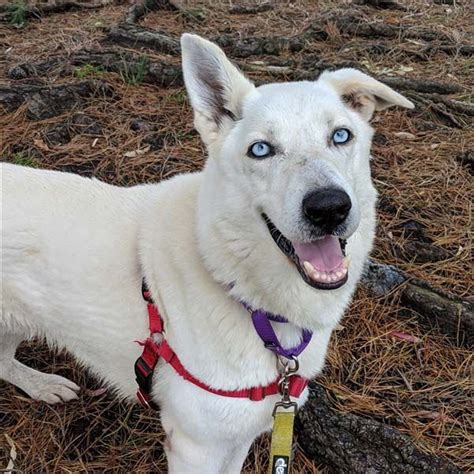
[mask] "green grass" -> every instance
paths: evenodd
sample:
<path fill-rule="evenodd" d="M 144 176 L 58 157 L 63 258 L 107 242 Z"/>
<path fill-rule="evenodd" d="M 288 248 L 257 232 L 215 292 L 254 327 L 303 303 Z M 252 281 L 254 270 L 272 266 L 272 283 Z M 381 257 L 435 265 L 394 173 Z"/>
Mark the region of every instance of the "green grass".
<path fill-rule="evenodd" d="M 185 89 L 183 87 L 183 89 L 169 95 L 167 98 L 170 103 L 177 104 L 182 105 L 180 104 L 185 104 L 187 100 L 187 94 Z"/>
<path fill-rule="evenodd" d="M 24 152 L 18 152 L 11 155 L 10 156 L 8 161 L 12 162 L 11 163 L 23 166 L 26 166 L 34 168 L 39 168 L 40 166 L 36 159 L 33 157 Z"/>
<path fill-rule="evenodd" d="M 87 77 L 96 77 L 101 76 L 103 75 L 105 71 L 100 67 L 95 66 L 91 64 L 85 64 L 85 65 L 75 69 L 74 72 L 74 76 L 80 79 L 83 79 Z"/>
<path fill-rule="evenodd" d="M 137 85 L 141 84 L 144 80 L 148 72 L 148 67 L 149 61 L 147 57 L 141 56 L 136 62 L 132 63 L 123 60 L 123 67 L 121 73 L 122 80 L 126 83 L 132 85 Z"/>
<path fill-rule="evenodd" d="M 25 26 L 27 23 L 27 10 L 28 12 L 27 6 L 24 0 L 19 0 L 7 5 L 7 11 L 9 15 L 9 20 L 11 24 L 19 28 Z"/>

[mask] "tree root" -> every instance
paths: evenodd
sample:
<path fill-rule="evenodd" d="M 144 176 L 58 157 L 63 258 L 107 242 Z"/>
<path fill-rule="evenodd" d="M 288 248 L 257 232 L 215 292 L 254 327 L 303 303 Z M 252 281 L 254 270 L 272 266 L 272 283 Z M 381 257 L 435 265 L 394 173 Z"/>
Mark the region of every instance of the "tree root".
<path fill-rule="evenodd" d="M 422 40 L 428 43 L 424 47 L 426 51 L 442 51 L 448 54 L 455 55 L 459 54 L 469 56 L 473 54 L 474 46 L 470 44 L 454 43 L 448 35 L 438 31 L 405 25 L 391 25 L 382 21 L 372 21 L 356 12 L 353 12 L 345 15 L 331 14 L 316 20 L 300 35 L 303 40 L 325 40 L 329 38 L 328 30 L 328 26 L 335 28 L 344 36 L 380 39 L 382 38 L 403 40 L 410 39 Z"/>
<path fill-rule="evenodd" d="M 107 40 L 122 45 L 129 46 L 133 48 L 144 47 L 160 52 L 176 55 L 180 54 L 180 46 L 178 40 L 158 31 L 143 27 L 130 22 L 123 22 L 112 28 L 107 36 Z"/>
<path fill-rule="evenodd" d="M 136 23 L 142 18 L 150 11 L 159 10 L 177 10 L 177 8 L 172 1 L 166 0 L 143 0 L 140 2 L 136 3 L 130 7 L 128 11 L 124 21 L 127 23 Z"/>
<path fill-rule="evenodd" d="M 427 79 L 418 79 L 390 76 L 386 76 L 378 78 L 383 82 L 389 86 L 401 90 L 409 90 L 424 93 L 447 94 L 461 93 L 465 89 L 457 84 L 449 82 L 443 82 Z"/>
<path fill-rule="evenodd" d="M 46 61 L 39 63 L 24 63 L 14 67 L 9 70 L 8 74 L 11 79 L 23 79 L 28 77 L 41 76 L 49 74 L 56 69 L 65 70 L 70 70 L 72 66 L 78 67 L 88 65 L 96 67 L 106 71 L 114 72 L 122 75 L 124 81 L 132 81 L 135 77 L 137 82 L 143 82 L 165 87 L 183 84 L 181 67 L 163 61 L 157 62 L 149 61 L 147 57 L 126 53 L 108 50 L 84 50 L 73 54 L 66 58 L 52 58 Z"/>
<path fill-rule="evenodd" d="M 421 104 L 440 103 L 453 112 L 469 116 L 474 116 L 474 106 L 466 102 L 456 100 L 447 98 L 435 93 L 431 94 L 422 94 L 408 93 L 409 97 L 415 101 L 417 101 Z"/>
<path fill-rule="evenodd" d="M 390 265 L 380 264 L 370 261 L 362 281 L 364 285 L 368 288 L 377 296 L 384 296 L 398 289 L 401 304 L 415 311 L 421 321 L 431 327 L 435 327 L 442 333 L 456 340 L 458 344 L 470 347 L 474 346 L 474 304 L 470 301 L 448 294 L 434 288 L 427 282 L 411 278 L 399 269 Z"/>
<path fill-rule="evenodd" d="M 36 18 L 41 19 L 43 16 L 55 13 L 60 13 L 71 10 L 78 9 L 99 9 L 114 3 L 114 0 L 101 0 L 95 3 L 66 0 L 59 0 L 54 3 L 40 3 L 33 5 L 26 5 L 21 7 L 23 10 L 23 15 L 27 18 Z M 12 11 L 19 7 L 13 3 L 2 6 L 2 13 L 0 13 L 0 22 L 11 21 L 12 17 Z"/>
<path fill-rule="evenodd" d="M 460 473 L 461 471 L 445 459 L 421 452 L 406 435 L 387 425 L 372 419 L 348 413 L 341 413 L 332 408 L 324 388 L 315 383 L 310 383 L 310 397 L 304 407 L 299 411 L 296 422 L 296 430 L 299 446 L 308 457 L 319 463 L 323 462 L 329 466 L 330 472 L 364 474 L 369 472 L 393 474 L 418 472 L 435 473 Z"/>
<path fill-rule="evenodd" d="M 112 87 L 104 81 L 88 80 L 72 84 L 64 84 L 51 87 L 26 84 L 0 88 L 0 105 L 6 113 L 15 110 L 22 105 L 26 103 L 27 117 L 32 120 L 41 120 L 59 115 L 83 105 L 87 99 L 100 96 L 114 97 L 115 93 Z"/>
<path fill-rule="evenodd" d="M 395 38 L 400 40 L 405 39 L 419 39 L 430 42 L 433 41 L 443 41 L 450 42 L 450 38 L 445 34 L 437 31 L 424 28 L 401 25 L 391 25 L 380 20 L 370 21 L 370 19 L 359 14 L 355 11 L 344 15 L 332 14 L 326 15 L 322 20 L 316 19 L 306 32 L 307 36 L 319 38 L 322 36 L 328 37 L 326 30 L 329 23 L 335 26 L 341 34 L 348 36 L 354 36 L 368 38 Z"/>

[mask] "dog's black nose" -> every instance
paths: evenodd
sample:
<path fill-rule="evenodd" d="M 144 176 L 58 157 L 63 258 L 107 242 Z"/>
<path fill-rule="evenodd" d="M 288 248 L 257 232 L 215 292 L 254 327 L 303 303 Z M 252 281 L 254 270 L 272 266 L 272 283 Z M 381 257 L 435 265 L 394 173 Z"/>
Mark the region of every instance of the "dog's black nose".
<path fill-rule="evenodd" d="M 340 189 L 334 188 L 329 188 L 316 191 L 309 194 L 303 199 L 303 213 L 313 224 L 319 227 L 328 233 L 333 232 L 347 217 L 352 206 L 350 198 L 346 192 Z"/>

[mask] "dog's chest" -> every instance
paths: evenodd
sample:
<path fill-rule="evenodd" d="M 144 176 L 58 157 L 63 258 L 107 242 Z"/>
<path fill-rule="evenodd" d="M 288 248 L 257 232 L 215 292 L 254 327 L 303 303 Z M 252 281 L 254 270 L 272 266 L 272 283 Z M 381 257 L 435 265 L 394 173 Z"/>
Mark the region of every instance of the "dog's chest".
<path fill-rule="evenodd" d="M 238 439 L 253 439 L 260 434 L 271 429 L 273 420 L 272 414 L 275 403 L 281 400 L 281 395 L 270 396 L 260 401 L 227 397 L 213 394 L 199 388 L 182 379 L 168 367 L 163 367 L 155 382 L 158 395 L 162 408 L 178 417 L 180 422 L 185 423 L 189 430 L 195 432 L 201 432 L 205 430 L 209 438 L 232 442 Z M 296 400 L 300 406 L 306 401 L 307 395 L 306 389 L 301 396 Z"/>

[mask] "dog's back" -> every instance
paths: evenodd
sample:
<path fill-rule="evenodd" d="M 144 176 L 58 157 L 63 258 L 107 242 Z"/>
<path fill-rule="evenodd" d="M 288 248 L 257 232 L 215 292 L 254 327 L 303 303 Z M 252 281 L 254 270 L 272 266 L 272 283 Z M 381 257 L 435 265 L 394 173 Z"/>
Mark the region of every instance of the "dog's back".
<path fill-rule="evenodd" d="M 37 333 L 48 327 L 47 333 L 51 333 L 51 327 L 59 327 L 55 313 L 74 312 L 87 313 L 87 305 L 95 306 L 97 301 L 85 301 L 83 295 L 96 295 L 97 300 L 107 299 L 118 279 L 134 278 L 129 269 L 136 269 L 136 247 L 140 207 L 151 191 L 151 187 L 118 188 L 99 181 L 61 172 L 38 170 L 7 164 L 1 164 L 2 188 L 2 233 L 1 258 L 3 285 L 1 327 Z"/>

